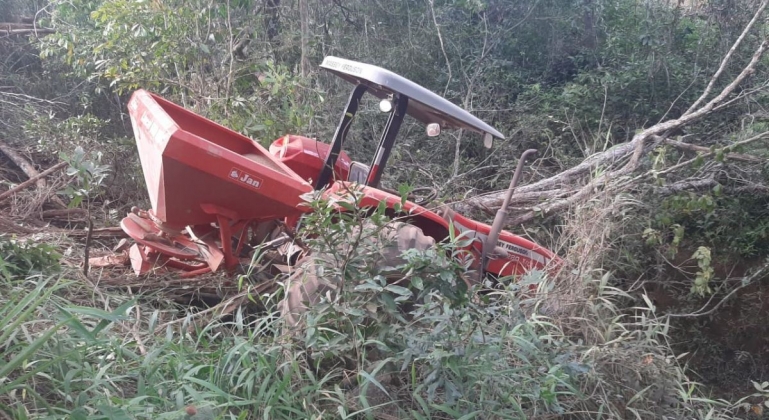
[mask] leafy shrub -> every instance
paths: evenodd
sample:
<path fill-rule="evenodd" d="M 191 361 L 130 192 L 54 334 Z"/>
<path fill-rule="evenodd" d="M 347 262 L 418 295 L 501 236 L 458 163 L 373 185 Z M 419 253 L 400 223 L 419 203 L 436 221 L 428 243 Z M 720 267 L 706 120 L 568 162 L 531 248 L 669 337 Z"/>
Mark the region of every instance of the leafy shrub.
<path fill-rule="evenodd" d="M 249 11 L 249 2 L 215 3 L 200 1 L 139 2 L 122 0 L 78 0 L 57 6 L 50 23 L 55 27 L 64 29 L 40 41 L 40 55 L 45 59 L 65 64 L 74 76 L 91 81 L 96 96 L 109 95 L 111 91 L 123 95 L 139 89 L 148 89 L 237 131 L 260 138 L 264 143 L 307 126 L 313 115 L 313 105 L 320 100 L 319 95 L 305 95 L 306 87 L 302 78 L 293 74 L 287 66 L 265 58 L 253 59 L 231 49 L 233 44 L 241 42 L 246 46 L 255 35 L 256 20 Z"/>
<path fill-rule="evenodd" d="M 37 243 L 30 240 L 21 240 L 14 237 L 9 237 L 0 235 L 0 277 L 7 281 L 25 277 L 33 273 L 39 273 L 48 274 L 53 273 L 59 270 L 59 260 L 61 256 L 54 247 L 46 243 Z"/>

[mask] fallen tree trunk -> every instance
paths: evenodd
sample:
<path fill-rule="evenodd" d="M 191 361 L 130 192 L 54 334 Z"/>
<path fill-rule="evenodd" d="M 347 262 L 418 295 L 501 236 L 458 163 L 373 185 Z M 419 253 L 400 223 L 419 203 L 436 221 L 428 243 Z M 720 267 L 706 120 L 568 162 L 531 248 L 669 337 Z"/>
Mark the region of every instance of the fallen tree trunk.
<path fill-rule="evenodd" d="M 729 50 L 701 96 L 680 117 L 656 124 L 635 135 L 630 141 L 613 147 L 603 152 L 592 155 L 579 164 L 558 174 L 518 188 L 511 201 L 511 207 L 529 201 L 523 198 L 537 197 L 540 201 L 537 205 L 521 209 L 507 209 L 510 214 L 507 224 L 516 225 L 529 222 L 540 216 L 546 216 L 563 211 L 596 195 L 602 191 L 616 191 L 618 186 L 627 187 L 628 178 L 638 167 L 639 161 L 651 148 L 648 143 L 652 139 L 655 143 L 673 141 L 666 138 L 668 133 L 700 119 L 729 102 L 727 99 L 744 80 L 754 74 L 756 66 L 766 51 L 768 45 L 766 38 L 761 42 L 741 72 L 714 97 L 705 103 L 715 83 L 729 63 L 731 56 L 767 7 L 768 1 L 764 0 L 757 9 L 752 19 Z M 466 212 L 475 209 L 495 209 L 500 207 L 506 191 L 499 191 L 469 199 L 453 204 L 455 211 Z M 687 147 L 696 151 L 704 151 L 698 146 L 677 142 L 673 145 Z M 588 176 L 597 169 L 601 169 L 601 174 L 591 179 Z M 732 154 L 732 158 L 752 159 L 746 155 Z"/>

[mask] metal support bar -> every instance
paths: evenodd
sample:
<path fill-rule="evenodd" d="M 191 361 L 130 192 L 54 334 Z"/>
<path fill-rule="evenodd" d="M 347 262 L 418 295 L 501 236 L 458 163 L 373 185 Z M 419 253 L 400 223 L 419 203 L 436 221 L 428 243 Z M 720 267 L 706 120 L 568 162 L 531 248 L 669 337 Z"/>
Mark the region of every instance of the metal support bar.
<path fill-rule="evenodd" d="M 366 185 L 377 188 L 379 183 L 402 122 L 405 117 L 409 99 L 406 95 L 399 95 L 397 99 L 397 103 L 394 109 L 390 114 L 374 158 L 367 177 Z"/>
<path fill-rule="evenodd" d="M 345 111 L 335 132 L 330 152 L 326 157 L 324 165 L 316 181 L 314 188 L 316 190 L 320 190 L 328 183 L 332 176 L 334 167 L 342 148 L 343 143 L 352 121 L 357 111 L 360 100 L 367 89 L 366 85 L 357 85 L 353 90 L 349 98 Z"/>

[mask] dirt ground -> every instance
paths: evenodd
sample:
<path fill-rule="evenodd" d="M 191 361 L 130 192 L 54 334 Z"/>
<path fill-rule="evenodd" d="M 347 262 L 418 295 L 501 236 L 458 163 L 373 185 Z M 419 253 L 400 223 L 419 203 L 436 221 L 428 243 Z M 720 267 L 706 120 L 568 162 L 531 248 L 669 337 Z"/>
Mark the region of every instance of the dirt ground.
<path fill-rule="evenodd" d="M 658 315 L 685 315 L 671 318 L 672 336 L 677 338 L 676 342 L 671 343 L 678 354 L 686 354 L 682 359 L 687 363 L 694 373 L 692 379 L 705 385 L 711 390 L 713 397 L 734 400 L 747 396 L 756 391 L 751 382 L 769 381 L 769 281 L 758 279 L 738 291 L 711 313 L 705 315 L 732 290 L 741 284 L 742 277 L 750 274 L 751 270 L 763 264 L 761 259 L 730 266 L 715 266 L 716 278 L 727 292 L 718 291 L 719 283 L 714 283 L 715 296 L 697 297 L 691 295 L 687 287 L 691 282 L 687 275 L 677 270 L 669 270 L 667 284 L 673 286 L 652 288 L 649 292 L 657 307 Z M 685 271 L 691 273 L 697 269 L 684 263 Z M 722 283 L 724 278 L 729 278 L 727 284 Z M 704 314 L 697 316 L 685 316 L 691 314 Z"/>

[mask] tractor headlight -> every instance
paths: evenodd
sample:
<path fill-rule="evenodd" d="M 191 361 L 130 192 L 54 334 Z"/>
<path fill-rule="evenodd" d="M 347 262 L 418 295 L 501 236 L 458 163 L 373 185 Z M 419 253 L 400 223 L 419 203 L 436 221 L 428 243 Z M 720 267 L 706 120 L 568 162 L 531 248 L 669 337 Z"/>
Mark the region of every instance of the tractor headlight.
<path fill-rule="evenodd" d="M 392 102 L 388 99 L 383 99 L 379 104 L 380 111 L 384 113 L 388 113 L 392 111 L 393 105 L 392 107 Z"/>

